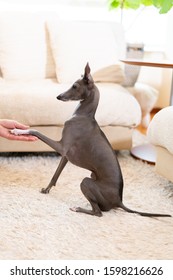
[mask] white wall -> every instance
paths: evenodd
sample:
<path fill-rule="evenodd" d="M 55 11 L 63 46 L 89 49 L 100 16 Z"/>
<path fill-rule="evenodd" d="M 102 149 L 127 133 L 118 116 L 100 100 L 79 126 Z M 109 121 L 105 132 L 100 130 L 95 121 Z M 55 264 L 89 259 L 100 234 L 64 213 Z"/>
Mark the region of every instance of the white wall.
<path fill-rule="evenodd" d="M 168 16 L 167 26 L 166 39 L 166 53 L 168 58 L 172 60 L 173 60 L 173 10 L 171 11 L 170 12 Z"/>

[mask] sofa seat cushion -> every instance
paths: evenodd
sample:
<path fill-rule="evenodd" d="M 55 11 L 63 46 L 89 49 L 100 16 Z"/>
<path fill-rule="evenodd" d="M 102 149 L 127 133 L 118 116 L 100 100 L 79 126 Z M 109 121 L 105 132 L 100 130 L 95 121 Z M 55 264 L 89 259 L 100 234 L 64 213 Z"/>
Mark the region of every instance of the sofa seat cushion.
<path fill-rule="evenodd" d="M 149 125 L 147 133 L 149 140 L 153 145 L 160 146 L 166 149 L 172 154 L 173 154 L 173 109 L 172 105 L 161 110 L 156 114 L 155 115 Z"/>
<path fill-rule="evenodd" d="M 8 81 L 1 78 L 0 83 L 1 100 L 0 103 L 0 118 L 14 119 L 32 126 L 45 125 L 57 125 L 62 126 L 64 123 L 72 114 L 77 105 L 77 102 L 63 102 L 56 99 L 56 96 L 70 88 L 72 84 L 58 84 L 55 80 L 47 79 L 27 82 L 25 81 Z M 131 127 L 139 124 L 141 120 L 141 111 L 140 106 L 134 97 L 129 94 L 127 90 L 119 85 L 112 83 L 98 83 L 97 85 L 100 91 L 100 102 L 96 114 L 96 118 L 100 126 L 113 125 L 119 125 Z"/>

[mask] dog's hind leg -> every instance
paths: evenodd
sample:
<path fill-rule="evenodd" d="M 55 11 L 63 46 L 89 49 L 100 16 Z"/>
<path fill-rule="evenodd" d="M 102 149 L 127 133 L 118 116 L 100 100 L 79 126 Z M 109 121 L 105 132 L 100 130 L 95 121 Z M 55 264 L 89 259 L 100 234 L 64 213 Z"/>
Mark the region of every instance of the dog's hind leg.
<path fill-rule="evenodd" d="M 41 189 L 41 193 L 49 193 L 50 189 L 54 186 L 55 186 L 58 179 L 61 173 L 68 161 L 66 157 L 62 157 L 58 166 L 55 172 L 55 173 L 52 178 L 48 186 L 46 187 L 48 188 L 43 188 Z"/>
<path fill-rule="evenodd" d="M 104 202 L 104 198 L 103 198 L 97 185 L 93 179 L 88 178 L 84 178 L 84 179 L 81 184 L 81 190 L 84 195 L 90 203 L 92 208 L 93 209 L 89 210 L 79 207 L 74 207 L 69 209 L 75 212 L 79 212 L 91 215 L 93 215 L 101 217 L 102 215 L 101 208 L 100 210 L 99 203 L 103 204 Z"/>

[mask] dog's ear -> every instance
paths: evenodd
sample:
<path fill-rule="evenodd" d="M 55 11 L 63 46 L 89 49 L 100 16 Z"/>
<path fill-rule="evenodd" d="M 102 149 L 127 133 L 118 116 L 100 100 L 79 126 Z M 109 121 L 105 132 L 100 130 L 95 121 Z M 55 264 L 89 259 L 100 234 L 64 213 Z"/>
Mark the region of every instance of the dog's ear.
<path fill-rule="evenodd" d="M 91 82 L 93 82 L 92 75 L 91 77 L 89 64 L 88 62 L 85 67 L 85 70 L 83 78 L 85 82 L 89 84 Z"/>
<path fill-rule="evenodd" d="M 89 64 L 88 62 L 85 67 L 85 71 L 84 76 L 86 75 L 87 77 L 90 73 L 90 69 Z"/>

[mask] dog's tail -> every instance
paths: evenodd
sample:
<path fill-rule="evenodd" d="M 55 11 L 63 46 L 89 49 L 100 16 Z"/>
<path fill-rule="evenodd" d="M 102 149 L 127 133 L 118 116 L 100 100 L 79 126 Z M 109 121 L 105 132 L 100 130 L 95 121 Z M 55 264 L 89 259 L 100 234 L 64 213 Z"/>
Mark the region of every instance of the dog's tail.
<path fill-rule="evenodd" d="M 126 212 L 138 214 L 142 216 L 151 217 L 172 217 L 172 216 L 168 214 L 164 214 L 150 213 L 141 212 L 133 210 L 132 210 L 128 208 L 121 202 L 119 206 L 119 208 L 120 208 L 126 211 Z"/>

